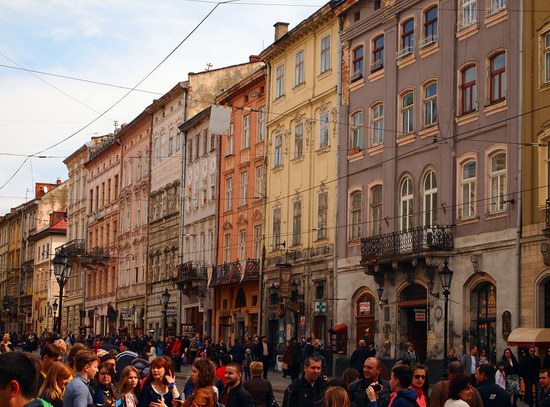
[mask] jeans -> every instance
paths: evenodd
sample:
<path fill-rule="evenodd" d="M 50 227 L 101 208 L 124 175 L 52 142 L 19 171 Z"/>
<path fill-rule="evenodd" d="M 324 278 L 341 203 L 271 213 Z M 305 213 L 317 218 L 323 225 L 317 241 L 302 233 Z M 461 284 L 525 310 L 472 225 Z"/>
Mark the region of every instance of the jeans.
<path fill-rule="evenodd" d="M 525 390 L 525 401 L 529 406 L 533 406 L 534 404 L 533 389 L 533 384 L 535 387 L 535 397 L 537 397 L 540 391 L 541 390 L 539 381 L 535 379 L 535 380 L 528 378 L 524 378 Z"/>

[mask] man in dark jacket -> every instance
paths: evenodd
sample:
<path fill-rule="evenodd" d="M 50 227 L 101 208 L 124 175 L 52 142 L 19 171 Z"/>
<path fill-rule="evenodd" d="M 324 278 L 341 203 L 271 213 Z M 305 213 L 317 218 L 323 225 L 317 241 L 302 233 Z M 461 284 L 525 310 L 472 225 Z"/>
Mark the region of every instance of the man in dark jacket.
<path fill-rule="evenodd" d="M 391 391 L 396 393 L 392 403 L 392 407 L 418 407 L 418 403 L 416 401 L 418 395 L 415 390 L 410 388 L 412 381 L 413 372 L 411 367 L 406 365 L 398 365 L 392 369 L 390 383 Z"/>
<path fill-rule="evenodd" d="M 370 355 L 370 350 L 366 346 L 366 341 L 362 339 L 358 342 L 358 347 L 354 351 L 351 356 L 350 363 L 350 367 L 356 369 L 360 373 L 360 377 L 362 377 L 363 366 L 365 361 Z"/>
<path fill-rule="evenodd" d="M 367 390 L 372 384 L 375 390 L 377 407 L 387 407 L 389 403 L 390 393 L 390 384 L 385 380 L 380 377 L 382 370 L 382 365 L 379 359 L 373 357 L 365 360 L 362 371 L 364 378 L 357 380 L 349 385 L 348 392 L 352 403 L 359 407 L 365 407 L 369 405 L 370 401 L 367 395 Z M 381 385 L 380 389 L 375 385 Z"/>
<path fill-rule="evenodd" d="M 245 358 L 245 349 L 243 345 L 240 342 L 238 338 L 234 338 L 234 345 L 230 348 L 230 353 L 232 357 L 232 361 L 235 362 L 242 364 Z"/>
<path fill-rule="evenodd" d="M 477 384 L 477 390 L 482 398 L 484 407 L 511 407 L 512 405 L 509 397 L 506 391 L 494 383 L 495 369 L 486 363 L 478 367 L 475 376 Z"/>
<path fill-rule="evenodd" d="M 527 403 L 529 407 L 533 407 L 533 386 L 535 386 L 535 394 L 540 393 L 540 385 L 538 384 L 539 374 L 541 367 L 541 363 L 540 358 L 536 355 L 536 351 L 535 347 L 530 347 L 527 355 L 520 359 L 519 363 L 520 367 L 520 373 L 524 381 L 525 387 L 525 403 Z"/>
<path fill-rule="evenodd" d="M 541 390 L 539 394 L 537 407 L 550 407 L 550 369 L 542 369 L 539 374 L 539 383 L 541 387 Z"/>
<path fill-rule="evenodd" d="M 240 363 L 232 362 L 226 366 L 225 377 L 226 385 L 218 400 L 226 407 L 256 407 L 256 402 L 250 394 L 242 385 L 242 367 Z"/>
<path fill-rule="evenodd" d="M 326 389 L 326 384 L 320 376 L 322 363 L 321 359 L 315 356 L 309 356 L 304 362 L 304 372 L 302 377 L 292 382 L 285 390 L 282 407 L 313 407 L 314 403 L 323 399 L 324 393 Z"/>
<path fill-rule="evenodd" d="M 262 362 L 264 369 L 264 373 L 263 378 L 267 380 L 267 375 L 269 367 L 273 358 L 273 350 L 271 344 L 267 342 L 267 338 L 264 334 L 261 339 L 261 341 L 256 345 L 255 352 L 255 356 L 256 360 L 258 360 Z"/>
<path fill-rule="evenodd" d="M 120 376 L 122 371 L 126 366 L 131 365 L 134 360 L 138 358 L 138 354 L 130 350 L 131 345 L 131 341 L 123 341 L 119 346 L 120 352 L 116 356 L 116 366 L 115 381 L 117 382 L 120 380 Z"/>

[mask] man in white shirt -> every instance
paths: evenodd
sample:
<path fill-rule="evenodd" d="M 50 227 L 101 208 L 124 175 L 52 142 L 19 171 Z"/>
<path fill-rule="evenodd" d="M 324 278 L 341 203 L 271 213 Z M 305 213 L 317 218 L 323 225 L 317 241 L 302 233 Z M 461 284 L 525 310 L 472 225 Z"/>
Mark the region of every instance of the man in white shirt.
<path fill-rule="evenodd" d="M 471 377 L 474 384 L 475 382 L 475 376 L 476 370 L 479 364 L 478 349 L 476 345 L 470 345 L 470 354 L 465 353 L 462 359 L 462 364 L 464 368 L 465 374 Z"/>

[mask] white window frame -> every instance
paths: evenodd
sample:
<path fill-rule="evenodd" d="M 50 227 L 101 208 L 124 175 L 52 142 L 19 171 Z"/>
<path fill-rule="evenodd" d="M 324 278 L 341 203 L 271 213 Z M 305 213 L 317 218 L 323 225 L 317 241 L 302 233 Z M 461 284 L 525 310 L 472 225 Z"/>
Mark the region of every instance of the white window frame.
<path fill-rule="evenodd" d="M 258 225 L 254 226 L 254 251 L 255 259 L 260 259 L 262 255 L 262 227 L 261 225 Z"/>
<path fill-rule="evenodd" d="M 301 200 L 295 200 L 293 203 L 293 218 L 292 241 L 292 245 L 297 245 L 301 244 L 302 222 L 302 204 Z"/>
<path fill-rule="evenodd" d="M 319 148 L 323 148 L 328 146 L 329 144 L 329 114 L 328 112 L 324 112 L 319 114 Z"/>
<path fill-rule="evenodd" d="M 317 240 L 324 239 L 328 237 L 328 206 L 329 204 L 328 199 L 329 199 L 327 190 L 318 194 L 317 197 L 318 204 L 317 207 L 318 208 L 317 213 L 318 214 L 317 219 Z"/>
<path fill-rule="evenodd" d="M 545 32 L 542 37 L 542 44 L 543 62 L 542 60 L 543 68 L 543 83 L 546 84 L 550 83 L 550 32 Z"/>
<path fill-rule="evenodd" d="M 331 69 L 330 56 L 330 35 L 327 35 L 321 39 L 320 65 L 320 72 L 321 74 Z"/>
<path fill-rule="evenodd" d="M 382 230 L 383 191 L 383 185 L 375 185 L 370 188 L 370 214 L 372 225 L 371 231 L 371 235 L 374 236 L 381 234 Z M 380 200 L 375 202 L 376 192 L 378 189 L 380 192 Z"/>
<path fill-rule="evenodd" d="M 402 94 L 401 101 L 401 114 L 402 134 L 409 134 L 414 132 L 414 92 L 411 90 Z M 406 100 L 410 97 L 411 103 L 406 105 Z"/>
<path fill-rule="evenodd" d="M 461 202 L 459 214 L 460 219 L 469 219 L 476 216 L 477 177 L 477 161 L 473 158 L 469 158 L 462 163 L 460 169 L 460 190 Z M 473 176 L 465 177 L 465 168 L 471 164 L 473 164 L 474 168 L 474 172 Z"/>
<path fill-rule="evenodd" d="M 234 123 L 230 123 L 229 133 L 227 138 L 226 151 L 226 156 L 232 155 L 233 154 L 234 142 Z"/>
<path fill-rule="evenodd" d="M 231 259 L 231 234 L 229 233 L 224 236 L 224 263 L 229 263 Z"/>
<path fill-rule="evenodd" d="M 437 203 L 438 195 L 437 176 L 434 170 L 430 170 L 425 174 L 423 182 L 423 226 L 432 226 L 437 224 Z"/>
<path fill-rule="evenodd" d="M 438 85 L 437 81 L 431 81 L 424 86 L 424 123 L 425 127 L 434 125 L 438 123 L 437 102 Z M 431 87 L 435 87 L 435 93 L 430 95 L 428 93 Z"/>
<path fill-rule="evenodd" d="M 240 184 L 241 190 L 241 198 L 240 202 L 241 206 L 245 206 L 247 204 L 248 194 L 248 179 L 249 179 L 248 175 L 248 171 L 246 171 L 241 173 L 241 181 L 240 179 L 241 185 Z"/>
<path fill-rule="evenodd" d="M 399 188 L 399 198 L 400 202 L 399 209 L 399 230 L 404 231 L 412 228 L 413 224 L 413 211 L 414 195 L 413 182 L 411 177 L 405 177 L 401 182 Z"/>
<path fill-rule="evenodd" d="M 284 79 L 285 69 L 284 64 L 280 64 L 282 65 L 277 66 L 276 71 L 275 92 L 275 99 L 276 99 L 283 96 L 284 94 Z"/>
<path fill-rule="evenodd" d="M 266 126 L 266 107 L 264 106 L 259 108 L 258 113 L 258 142 L 262 142 L 265 138 Z"/>
<path fill-rule="evenodd" d="M 226 210 L 231 210 L 232 208 L 232 199 L 233 195 L 232 186 L 232 177 L 228 177 L 226 180 L 226 206 L 225 204 Z"/>
<path fill-rule="evenodd" d="M 350 233 L 350 241 L 356 241 L 361 239 L 362 233 L 362 191 L 353 191 L 350 196 L 350 224 L 351 228 Z"/>
<path fill-rule="evenodd" d="M 363 131 L 364 115 L 362 110 L 354 112 L 351 116 L 350 144 L 350 148 L 354 148 L 363 149 Z"/>
<path fill-rule="evenodd" d="M 278 250 L 280 246 L 281 230 L 282 214 L 282 210 L 280 206 L 273 209 L 273 223 L 272 240 L 273 244 L 272 246 L 272 250 Z"/>
<path fill-rule="evenodd" d="M 239 250 L 238 259 L 241 260 L 245 260 L 246 258 L 246 229 L 243 229 L 239 231 Z"/>
<path fill-rule="evenodd" d="M 499 150 L 489 156 L 489 161 L 488 165 L 489 173 L 489 192 L 490 196 L 489 205 L 489 213 L 497 213 L 505 210 L 506 208 L 507 180 L 507 155 L 505 151 Z M 504 167 L 499 169 L 494 169 L 494 162 L 498 156 L 504 156 Z"/>
<path fill-rule="evenodd" d="M 384 135 L 384 103 L 380 102 L 375 104 L 371 109 L 371 113 L 372 143 L 372 147 L 383 143 Z"/>
<path fill-rule="evenodd" d="M 477 23 L 478 18 L 477 13 L 477 0 L 458 0 L 461 2 L 459 12 L 459 19 L 458 28 L 459 30 L 465 28 L 469 27 Z"/>
<path fill-rule="evenodd" d="M 282 143 L 282 137 L 281 135 L 277 135 L 276 137 L 275 135 L 274 148 L 274 168 L 277 168 L 283 165 Z"/>
<path fill-rule="evenodd" d="M 303 146 L 304 136 L 303 138 L 304 132 L 304 127 L 302 123 L 295 125 L 294 130 L 294 158 L 299 158 L 303 156 L 304 155 Z"/>
<path fill-rule="evenodd" d="M 256 200 L 260 200 L 263 199 L 264 195 L 264 166 L 262 165 L 257 167 L 256 167 L 255 192 L 255 196 Z"/>
<path fill-rule="evenodd" d="M 295 86 L 298 86 L 304 83 L 305 80 L 304 75 L 304 63 L 305 55 L 304 50 L 299 50 L 295 55 Z"/>

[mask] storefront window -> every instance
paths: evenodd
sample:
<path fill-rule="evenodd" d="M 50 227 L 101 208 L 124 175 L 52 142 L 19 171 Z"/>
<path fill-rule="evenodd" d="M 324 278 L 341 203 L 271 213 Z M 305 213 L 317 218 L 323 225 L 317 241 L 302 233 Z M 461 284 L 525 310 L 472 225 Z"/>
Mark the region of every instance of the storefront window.
<path fill-rule="evenodd" d="M 471 294 L 471 335 L 470 344 L 476 344 L 479 349 L 485 349 L 491 362 L 496 363 L 496 287 L 492 284 L 488 282 L 482 282 L 475 287 Z"/>

